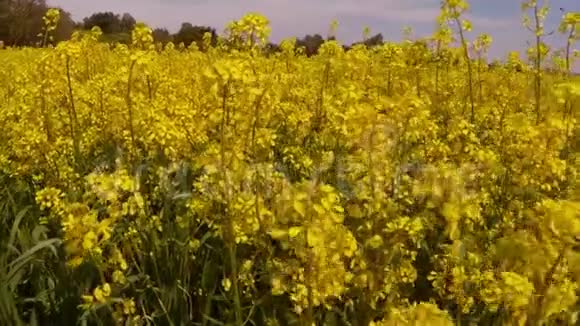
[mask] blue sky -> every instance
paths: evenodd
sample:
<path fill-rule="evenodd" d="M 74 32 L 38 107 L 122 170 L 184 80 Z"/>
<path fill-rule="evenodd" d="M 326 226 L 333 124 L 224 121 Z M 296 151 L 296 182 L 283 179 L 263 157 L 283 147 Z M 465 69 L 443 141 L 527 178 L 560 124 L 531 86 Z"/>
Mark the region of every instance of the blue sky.
<path fill-rule="evenodd" d="M 439 1 L 435 0 L 91 0 L 48 0 L 49 5 L 61 7 L 72 13 L 74 19 L 79 20 L 97 11 L 129 12 L 138 20 L 144 22 L 153 27 L 165 27 L 175 32 L 183 22 L 190 22 L 196 25 L 208 25 L 222 31 L 227 22 L 239 18 L 248 12 L 259 12 L 270 18 L 272 29 L 272 38 L 275 42 L 286 37 L 317 33 L 327 35 L 331 21 L 336 18 L 339 22 L 338 38 L 345 43 L 361 39 L 364 26 L 369 26 L 372 33 L 382 33 L 386 40 L 400 40 L 404 26 L 413 26 L 417 36 L 424 36 L 432 31 L 438 11 Z M 493 57 L 503 56 L 510 49 L 520 50 L 526 47 L 526 41 L 532 37 L 521 25 L 520 0 L 470 0 L 471 8 L 469 15 L 473 22 L 475 33 L 487 32 L 493 36 L 494 42 L 491 52 Z M 561 17 L 560 7 L 573 11 L 580 11 L 580 0 L 550 0 L 552 10 L 547 22 L 548 29 L 555 29 Z M 563 37 L 552 36 L 549 44 L 563 44 Z"/>

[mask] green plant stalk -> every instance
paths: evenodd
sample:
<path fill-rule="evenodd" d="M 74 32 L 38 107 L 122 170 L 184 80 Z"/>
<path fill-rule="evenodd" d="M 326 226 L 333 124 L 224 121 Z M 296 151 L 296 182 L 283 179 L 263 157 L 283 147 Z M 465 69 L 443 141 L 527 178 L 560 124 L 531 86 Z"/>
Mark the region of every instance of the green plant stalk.
<path fill-rule="evenodd" d="M 45 47 L 47 43 L 48 39 L 48 36 L 49 32 L 47 27 L 45 27 L 45 32 L 43 38 L 43 39 L 41 47 Z"/>
<path fill-rule="evenodd" d="M 326 64 L 324 69 L 323 76 L 323 82 L 320 89 L 319 94 L 319 104 L 316 109 L 315 115 L 315 119 L 314 130 L 317 131 L 322 127 L 324 120 L 324 98 L 326 90 L 326 87 L 328 84 L 330 76 L 331 63 L 329 58 Z"/>
<path fill-rule="evenodd" d="M 157 300 L 169 325 L 174 326 L 174 324 L 165 305 L 163 301 L 159 295 L 159 293 L 152 288 L 151 291 L 154 293 Z M 152 259 L 153 266 L 153 270 L 157 279 L 158 284 L 162 284 L 161 276 L 160 275 L 159 271 L 159 267 L 157 263 L 157 259 Z M 169 253 L 165 253 L 165 257 L 169 257 Z"/>
<path fill-rule="evenodd" d="M 576 25 L 572 24 L 570 27 L 570 31 L 567 38 L 566 42 L 565 55 L 565 72 L 566 76 L 570 76 L 571 70 L 571 58 L 570 60 L 571 50 L 575 36 Z M 563 118 L 566 122 L 566 146 L 568 150 L 571 146 L 571 137 L 569 136 L 570 126 L 570 120 L 569 118 L 572 114 L 572 103 L 570 103 L 570 99 L 566 97 L 564 104 L 563 114 Z"/>
<path fill-rule="evenodd" d="M 530 306 L 534 309 L 532 309 L 529 314 L 530 318 L 526 322 L 527 326 L 537 325 L 541 324 L 542 315 L 544 311 L 544 301 L 547 293 L 551 285 L 554 280 L 554 275 L 557 269 L 564 259 L 565 254 L 567 253 L 568 249 L 567 245 L 564 245 L 560 250 L 556 259 L 546 274 L 543 282 L 538 290 L 538 301 Z"/>
<path fill-rule="evenodd" d="M 44 123 L 44 127 L 46 134 L 47 139 L 49 143 L 52 143 L 53 138 L 52 135 L 51 129 L 50 117 L 47 111 L 46 94 L 45 85 L 41 81 L 41 90 L 40 88 L 41 95 L 41 112 L 43 117 Z M 42 81 L 46 80 L 45 67 L 44 65 L 41 66 L 42 76 Z"/>
<path fill-rule="evenodd" d="M 77 136 L 78 118 L 75 103 L 74 90 L 73 92 L 72 80 L 70 70 L 70 56 L 66 56 L 66 73 L 68 90 L 70 101 L 69 113 L 70 131 L 71 137 L 73 141 L 73 146 L 75 162 L 77 169 L 79 169 L 81 164 L 80 159 L 80 147 L 78 135 Z"/>
<path fill-rule="evenodd" d="M 478 55 L 477 73 L 479 96 L 479 103 L 483 102 L 484 98 L 483 90 L 483 86 L 482 73 L 483 75 L 482 64 L 483 60 L 485 59 L 481 52 Z"/>
<path fill-rule="evenodd" d="M 536 3 L 534 7 L 534 14 L 536 37 L 535 35 L 536 47 L 535 74 L 535 102 L 536 120 L 536 124 L 539 124 L 540 120 L 540 112 L 541 108 L 540 104 L 541 98 L 541 41 L 541 35 L 539 34 L 540 28 L 540 19 L 539 15 L 538 4 Z"/>
<path fill-rule="evenodd" d="M 225 240 L 229 258 L 229 263 L 231 271 L 231 281 L 233 289 L 234 312 L 235 318 L 235 324 L 238 326 L 242 326 L 242 311 L 240 294 L 238 281 L 237 252 L 235 237 L 235 233 L 232 216 L 230 215 L 229 206 L 230 202 L 229 193 L 229 186 L 227 182 L 226 164 L 225 160 L 226 140 L 225 130 L 228 124 L 229 117 L 227 104 L 228 88 L 228 84 L 223 86 L 222 103 L 222 116 L 220 136 L 220 164 L 224 187 L 223 191 L 226 208 L 226 229 Z"/>
<path fill-rule="evenodd" d="M 374 167 L 373 152 L 374 142 L 374 138 L 376 130 L 376 124 L 377 118 L 373 119 L 371 130 L 369 137 L 368 149 L 367 154 L 368 161 L 368 165 L 369 181 L 370 185 L 371 195 L 373 199 L 373 204 L 376 199 L 377 192 L 375 186 L 376 188 L 376 178 L 373 167 Z"/>
<path fill-rule="evenodd" d="M 133 118 L 133 113 L 131 96 L 132 88 L 132 81 L 133 73 L 136 62 L 134 59 L 131 63 L 129 70 L 129 75 L 127 80 L 126 97 L 125 97 L 128 113 L 128 121 L 131 140 L 131 154 L 136 149 L 135 144 L 136 146 Z"/>
<path fill-rule="evenodd" d="M 304 240 L 307 248 L 308 248 L 307 267 L 305 273 L 305 278 L 307 290 L 307 302 L 308 306 L 306 312 L 307 326 L 310 326 L 314 324 L 314 311 L 313 288 L 313 275 L 314 271 L 313 266 L 314 259 L 313 254 L 313 249 L 308 246 L 308 227 L 304 233 Z M 309 194 L 307 209 L 306 212 L 305 220 L 309 222 L 309 228 L 312 223 L 312 215 L 311 211 L 312 207 L 312 193 Z"/>
<path fill-rule="evenodd" d="M 256 136 L 258 125 L 259 120 L 259 116 L 263 98 L 266 93 L 264 90 L 257 100 L 254 106 L 254 120 L 252 125 L 251 136 L 251 144 L 253 156 L 254 164 L 256 163 L 258 153 L 256 149 Z M 254 184 L 255 194 L 254 193 L 255 201 L 255 213 L 255 217 L 259 223 L 260 231 L 264 232 L 262 220 L 260 214 L 259 200 L 258 189 L 258 170 L 256 169 L 253 180 Z"/>
<path fill-rule="evenodd" d="M 437 40 L 436 47 L 436 53 L 435 72 L 435 93 L 438 97 L 439 93 L 439 86 L 440 80 L 439 82 L 440 76 L 440 62 L 439 62 L 441 54 L 441 40 Z"/>
<path fill-rule="evenodd" d="M 570 27 L 570 31 L 567 38 L 567 42 L 565 52 L 565 62 L 566 74 L 570 75 L 571 69 L 571 60 L 570 58 L 573 41 L 575 37 L 575 31 L 576 27 L 577 26 L 573 25 Z"/>
<path fill-rule="evenodd" d="M 422 96 L 421 93 L 421 83 L 420 72 L 420 68 L 418 67 L 416 67 L 415 80 L 417 96 L 420 98 Z"/>
<path fill-rule="evenodd" d="M 463 25 L 459 18 L 460 17 L 455 17 L 454 20 L 458 27 L 458 32 L 460 36 L 464 57 L 465 58 L 468 70 L 468 82 L 469 94 L 471 113 L 471 123 L 473 123 L 475 118 L 475 108 L 473 89 L 473 70 L 471 61 L 468 50 L 467 43 L 463 30 Z"/>

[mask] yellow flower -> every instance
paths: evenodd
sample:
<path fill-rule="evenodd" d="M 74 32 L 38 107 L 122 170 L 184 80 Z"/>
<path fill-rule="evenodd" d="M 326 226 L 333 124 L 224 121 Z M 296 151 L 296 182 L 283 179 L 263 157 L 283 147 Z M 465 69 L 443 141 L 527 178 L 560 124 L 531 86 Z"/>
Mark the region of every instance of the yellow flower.
<path fill-rule="evenodd" d="M 125 276 L 122 271 L 118 270 L 116 270 L 113 272 L 112 279 L 113 277 L 113 282 L 120 284 L 124 284 L 128 281 L 127 280 Z"/>
<path fill-rule="evenodd" d="M 106 283 L 101 286 L 97 287 L 94 291 L 93 294 L 97 302 L 102 303 L 106 303 L 107 299 L 111 294 L 111 289 L 110 284 Z"/>
<path fill-rule="evenodd" d="M 123 300 L 123 313 L 126 315 L 133 315 L 136 311 L 136 305 L 133 299 Z"/>
<path fill-rule="evenodd" d="M 226 278 L 222 280 L 222 285 L 225 291 L 229 291 L 231 287 L 232 284 L 229 278 Z"/>
<path fill-rule="evenodd" d="M 94 231 L 90 231 L 84 236 L 82 245 L 83 249 L 87 250 L 88 251 L 94 248 L 95 244 L 96 244 L 97 236 Z"/>

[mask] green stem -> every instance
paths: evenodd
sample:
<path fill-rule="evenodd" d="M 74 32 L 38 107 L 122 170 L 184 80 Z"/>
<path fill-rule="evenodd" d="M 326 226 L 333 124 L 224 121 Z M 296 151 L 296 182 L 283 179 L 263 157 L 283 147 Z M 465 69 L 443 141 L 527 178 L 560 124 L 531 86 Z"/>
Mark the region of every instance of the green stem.
<path fill-rule="evenodd" d="M 132 61 L 129 71 L 129 75 L 127 80 L 126 97 L 125 97 L 128 113 L 128 121 L 131 140 L 131 154 L 135 149 L 136 144 L 135 140 L 135 136 L 133 120 L 133 113 L 131 96 L 132 86 L 132 81 L 133 73 L 136 61 Z"/>
<path fill-rule="evenodd" d="M 235 321 L 235 325 L 241 326 L 243 322 L 241 302 L 239 290 L 237 260 L 234 223 L 233 218 L 229 210 L 230 198 L 228 180 L 227 174 L 225 153 L 226 149 L 226 135 L 225 133 L 229 117 L 227 104 L 228 88 L 227 84 L 223 86 L 222 103 L 222 116 L 220 136 L 220 164 L 224 187 L 223 191 L 226 208 L 226 219 L 225 223 L 226 229 L 225 240 L 228 252 L 230 269 L 231 269 L 231 281 L 233 289 L 233 294 Z"/>
<path fill-rule="evenodd" d="M 77 170 L 80 168 L 80 146 L 78 137 L 77 133 L 78 121 L 77 111 L 76 110 L 74 93 L 72 83 L 70 64 L 70 56 L 66 56 L 66 72 L 68 91 L 70 100 L 69 115 L 70 131 L 73 142 L 73 147 L 74 153 L 75 163 Z"/>
<path fill-rule="evenodd" d="M 539 124 L 540 120 L 540 114 L 541 106 L 540 108 L 541 92 L 541 34 L 539 34 L 540 28 L 541 28 L 540 23 L 539 11 L 537 3 L 534 7 L 534 14 L 535 24 L 536 38 L 535 36 L 536 44 L 536 49 L 535 72 L 535 102 L 536 120 L 536 124 Z"/>
<path fill-rule="evenodd" d="M 473 123 L 475 119 L 474 106 L 475 108 L 473 89 L 473 72 L 472 65 L 468 50 L 467 43 L 463 30 L 463 25 L 458 16 L 456 18 L 454 19 L 458 27 L 458 31 L 460 36 L 464 57 L 465 58 L 468 70 L 468 81 L 469 95 L 471 111 L 471 122 Z"/>

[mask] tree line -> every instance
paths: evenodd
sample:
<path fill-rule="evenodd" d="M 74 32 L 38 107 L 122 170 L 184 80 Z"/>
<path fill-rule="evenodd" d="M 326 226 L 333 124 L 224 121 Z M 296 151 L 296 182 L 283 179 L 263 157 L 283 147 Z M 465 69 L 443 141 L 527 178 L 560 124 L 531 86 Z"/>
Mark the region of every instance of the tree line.
<path fill-rule="evenodd" d="M 6 46 L 33 46 L 41 42 L 38 34 L 42 32 L 43 22 L 42 18 L 49 8 L 45 0 L 0 0 L 0 40 Z M 109 11 L 95 13 L 85 18 L 81 21 L 74 21 L 70 13 L 59 7 L 60 13 L 60 19 L 57 29 L 53 32 L 54 42 L 57 43 L 69 39 L 75 30 L 89 30 L 97 25 L 103 32 L 102 41 L 114 43 L 130 43 L 131 32 L 137 21 L 131 14 L 127 13 L 120 14 Z M 180 28 L 176 33 L 172 33 L 166 28 L 155 28 L 153 34 L 155 41 L 164 44 L 171 42 L 188 46 L 195 42 L 199 45 L 202 45 L 204 33 L 210 33 L 213 39 L 217 40 L 217 33 L 215 27 L 195 25 L 189 22 L 183 22 Z M 331 37 L 324 37 L 319 34 L 310 34 L 297 39 L 297 45 L 303 47 L 307 55 L 314 55 L 323 43 Z M 383 44 L 383 37 L 380 33 L 353 44 L 363 43 L 369 46 Z M 270 43 L 268 48 L 272 51 L 278 50 L 278 44 Z"/>
<path fill-rule="evenodd" d="M 0 0 L 0 39 L 5 45 L 14 46 L 31 46 L 37 44 L 41 38 L 38 34 L 42 32 L 43 22 L 42 18 L 49 8 L 44 0 Z M 60 20 L 57 29 L 52 33 L 56 42 L 66 40 L 70 37 L 75 29 L 79 27 L 78 23 L 74 22 L 69 13 L 61 9 Z"/>

